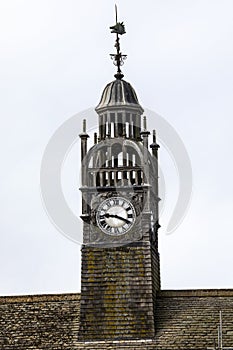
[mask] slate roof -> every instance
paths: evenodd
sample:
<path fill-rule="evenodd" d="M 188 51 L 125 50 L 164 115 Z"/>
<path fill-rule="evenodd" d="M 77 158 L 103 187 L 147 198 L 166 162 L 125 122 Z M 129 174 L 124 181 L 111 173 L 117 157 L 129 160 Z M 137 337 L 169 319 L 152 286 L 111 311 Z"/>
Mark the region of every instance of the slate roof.
<path fill-rule="evenodd" d="M 192 349 L 200 350 L 213 348 L 215 340 L 217 343 L 217 329 L 219 322 L 219 311 L 222 310 L 223 328 L 223 347 L 233 348 L 233 290 L 224 290 L 209 290 L 161 291 L 157 294 L 157 301 L 155 310 L 156 318 L 156 335 L 155 339 L 129 341 L 97 342 L 79 343 L 77 337 L 79 322 L 80 294 L 43 295 L 0 297 L 0 349 L 9 350 L 28 350 L 33 349 L 42 350 L 57 350 L 67 349 L 72 350 L 87 349 L 91 350 L 104 349 L 149 349 Z"/>

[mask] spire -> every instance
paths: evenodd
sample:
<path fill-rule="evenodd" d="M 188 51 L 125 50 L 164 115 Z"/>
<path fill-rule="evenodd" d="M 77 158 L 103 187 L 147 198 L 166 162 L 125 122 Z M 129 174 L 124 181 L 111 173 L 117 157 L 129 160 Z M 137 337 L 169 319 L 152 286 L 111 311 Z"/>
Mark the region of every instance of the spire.
<path fill-rule="evenodd" d="M 122 35 L 126 33 L 125 31 L 125 27 L 123 22 L 118 22 L 117 10 L 117 6 L 115 5 L 116 20 L 116 24 L 115 25 L 110 27 L 111 31 L 111 33 L 115 33 L 116 35 L 116 39 L 115 46 L 117 53 L 115 54 L 110 54 L 111 59 L 113 60 L 113 63 L 116 67 L 117 65 L 117 73 L 113 76 L 117 79 L 121 79 L 125 76 L 122 73 L 121 68 L 120 68 L 124 63 L 124 61 L 127 57 L 127 55 L 123 55 L 120 51 L 120 40 L 119 35 Z"/>

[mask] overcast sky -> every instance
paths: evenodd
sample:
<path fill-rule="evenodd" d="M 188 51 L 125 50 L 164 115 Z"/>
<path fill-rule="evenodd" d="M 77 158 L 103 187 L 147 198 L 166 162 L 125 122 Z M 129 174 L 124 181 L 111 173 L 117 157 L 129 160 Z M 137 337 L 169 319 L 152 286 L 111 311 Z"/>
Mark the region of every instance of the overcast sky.
<path fill-rule="evenodd" d="M 75 292 L 80 290 L 80 245 L 68 239 L 57 230 L 49 219 L 43 207 L 40 191 L 40 167 L 45 147 L 58 127 L 74 115 L 98 104 L 103 87 L 114 78 L 115 69 L 109 57 L 114 51 L 114 36 L 110 33 L 109 26 L 114 24 L 114 0 L 89 1 L 67 0 L 0 0 L 0 54 L 1 176 L 0 295 Z M 125 79 L 131 83 L 137 92 L 141 105 L 154 111 L 167 120 L 177 132 L 184 143 L 192 164 L 193 174 L 193 195 L 189 210 L 184 220 L 174 233 L 167 235 L 166 228 L 176 200 L 178 179 L 174 163 L 164 146 L 160 151 L 160 161 L 166 184 L 166 197 L 159 236 L 160 242 L 162 288 L 169 289 L 202 288 L 233 288 L 233 180 L 232 150 L 233 108 L 233 0 L 154 0 L 140 1 L 118 0 L 119 20 L 125 22 L 127 34 L 122 37 L 122 51 L 129 56 L 123 68 Z M 64 194 L 71 209 L 77 216 L 81 215 L 79 188 L 79 143 L 73 146 L 64 164 L 62 182 Z"/>

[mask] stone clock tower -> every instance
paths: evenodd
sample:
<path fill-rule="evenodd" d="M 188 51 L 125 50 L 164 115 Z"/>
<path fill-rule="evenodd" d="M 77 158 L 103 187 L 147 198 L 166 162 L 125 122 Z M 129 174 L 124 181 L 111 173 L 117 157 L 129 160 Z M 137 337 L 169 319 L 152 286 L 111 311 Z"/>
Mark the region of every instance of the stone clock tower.
<path fill-rule="evenodd" d="M 86 120 L 83 124 L 83 131 L 80 135 L 81 141 L 82 163 L 82 206 L 83 232 L 80 323 L 79 336 L 79 341 L 89 341 L 113 339 L 141 339 L 154 337 L 154 322 L 156 291 L 160 289 L 160 274 L 157 231 L 159 227 L 158 218 L 158 175 L 157 156 L 158 146 L 156 140 L 155 131 L 153 131 L 153 141 L 149 148 L 149 133 L 146 126 L 146 117 L 143 117 L 143 109 L 132 86 L 124 80 L 120 67 L 126 57 L 120 53 L 119 35 L 125 34 L 124 24 L 116 21 L 116 25 L 110 28 L 116 35 L 116 45 L 117 53 L 111 56 L 118 69 L 114 80 L 105 87 L 96 110 L 98 115 L 99 131 L 94 136 L 94 144 L 87 152 L 87 145 Z"/>

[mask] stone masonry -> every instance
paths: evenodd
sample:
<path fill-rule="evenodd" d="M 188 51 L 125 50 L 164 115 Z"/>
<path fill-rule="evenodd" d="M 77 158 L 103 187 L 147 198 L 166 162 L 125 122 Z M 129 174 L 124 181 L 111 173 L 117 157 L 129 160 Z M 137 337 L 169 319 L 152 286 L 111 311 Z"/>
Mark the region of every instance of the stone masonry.
<path fill-rule="evenodd" d="M 136 242 L 133 244 L 115 248 L 107 248 L 103 249 L 99 248 L 82 247 L 82 279 L 80 329 L 79 340 L 136 339 L 154 338 L 154 326 L 153 283 L 151 263 L 151 248 L 149 242 Z"/>

